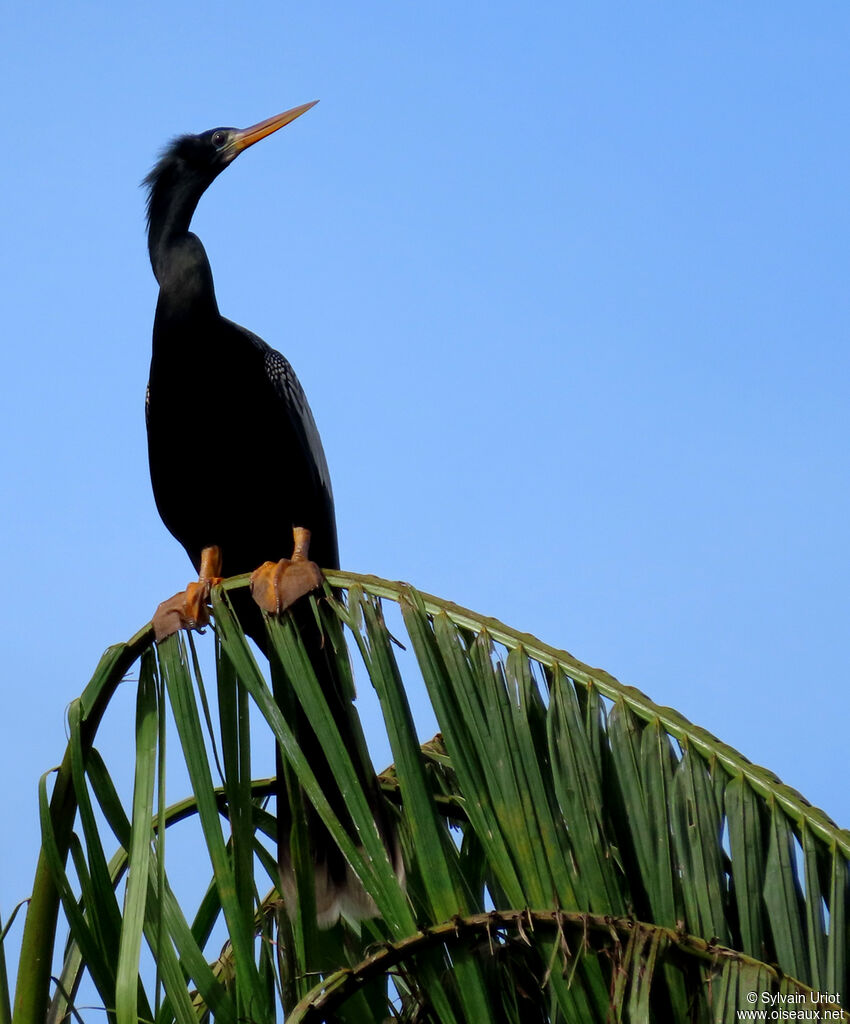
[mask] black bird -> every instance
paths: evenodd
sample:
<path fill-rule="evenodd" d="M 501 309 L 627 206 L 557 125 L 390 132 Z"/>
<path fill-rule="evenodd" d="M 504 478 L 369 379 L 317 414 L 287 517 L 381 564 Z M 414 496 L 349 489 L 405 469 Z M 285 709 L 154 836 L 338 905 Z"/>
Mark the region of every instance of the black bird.
<path fill-rule="evenodd" d="M 157 508 L 167 528 L 182 543 L 199 574 L 199 581 L 159 606 L 154 621 L 158 640 L 179 629 L 205 625 L 210 584 L 218 577 L 253 572 L 252 588 L 255 601 L 271 613 L 292 605 L 315 670 L 350 751 L 362 751 L 359 769 L 382 828 L 380 795 L 354 712 L 307 607 L 297 600 L 322 582 L 318 565 L 338 569 L 338 546 L 331 483 L 319 434 L 302 388 L 288 361 L 253 333 L 223 317 L 218 309 L 209 262 L 199 238 L 188 229 L 201 195 L 240 152 L 297 118 L 315 104 L 307 103 L 245 129 L 219 128 L 174 139 L 148 177 L 148 250 L 159 288 L 146 407 L 150 472 Z M 361 888 L 309 802 L 308 823 L 313 851 L 320 923 L 332 924 L 341 910 L 362 917 L 371 912 Z M 341 820 L 353 829 L 318 742 L 302 712 L 295 717 L 301 745 Z M 293 895 L 288 855 L 291 818 L 282 780 L 278 792 L 279 857 L 284 894 Z M 265 634 L 258 608 L 245 598 L 237 607 L 245 629 L 265 652 Z"/>
<path fill-rule="evenodd" d="M 241 151 L 297 118 L 314 104 L 305 104 L 244 130 L 220 128 L 174 140 L 146 180 L 148 187 L 148 244 L 153 269 L 160 286 L 153 333 L 153 349 L 147 400 L 147 417 L 150 470 L 157 507 L 167 528 L 183 545 L 203 579 L 252 571 L 268 560 L 278 562 L 293 552 L 293 530 L 299 529 L 295 553 L 299 562 L 311 547 L 314 558 L 327 568 L 338 568 L 338 553 L 331 483 L 321 442 L 303 390 L 288 361 L 254 334 L 220 316 L 210 266 L 201 241 L 188 229 L 201 194 Z M 189 588 L 183 602 L 178 594 L 161 608 L 155 620 L 159 635 L 204 621 L 207 586 Z M 291 574 L 309 590 L 320 582 L 317 572 Z M 261 590 L 274 589 L 274 574 L 268 569 L 257 582 Z M 285 592 L 278 603 L 291 603 L 299 594 Z M 286 573 L 285 564 L 279 572 L 279 591 Z"/>

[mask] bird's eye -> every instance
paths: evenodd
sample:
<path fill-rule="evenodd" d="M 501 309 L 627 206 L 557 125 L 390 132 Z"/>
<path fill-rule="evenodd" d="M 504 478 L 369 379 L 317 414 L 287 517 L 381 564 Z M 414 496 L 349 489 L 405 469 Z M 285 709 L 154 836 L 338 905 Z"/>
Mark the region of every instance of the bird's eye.
<path fill-rule="evenodd" d="M 212 144 L 218 149 L 223 148 L 228 139 L 228 133 L 222 130 L 219 130 L 214 133 L 212 137 Z"/>

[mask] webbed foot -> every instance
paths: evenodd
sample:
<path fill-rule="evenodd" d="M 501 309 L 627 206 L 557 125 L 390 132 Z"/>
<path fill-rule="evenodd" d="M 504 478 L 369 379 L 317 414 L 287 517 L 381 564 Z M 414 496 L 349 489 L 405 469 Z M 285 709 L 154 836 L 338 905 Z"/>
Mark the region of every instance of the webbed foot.
<path fill-rule="evenodd" d="M 321 586 L 323 578 L 320 568 L 308 558 L 311 531 L 302 527 L 294 527 L 294 549 L 291 559 L 283 559 L 278 562 L 266 562 L 253 572 L 251 579 L 251 593 L 256 603 L 265 611 L 271 614 L 279 614 L 300 598 Z"/>
<path fill-rule="evenodd" d="M 211 587 L 221 581 L 221 570 L 222 560 L 220 548 L 215 545 L 203 549 L 198 582 L 191 582 L 185 590 L 174 595 L 158 606 L 152 620 L 156 642 L 160 641 L 182 629 L 201 629 L 209 624 L 209 603 Z"/>

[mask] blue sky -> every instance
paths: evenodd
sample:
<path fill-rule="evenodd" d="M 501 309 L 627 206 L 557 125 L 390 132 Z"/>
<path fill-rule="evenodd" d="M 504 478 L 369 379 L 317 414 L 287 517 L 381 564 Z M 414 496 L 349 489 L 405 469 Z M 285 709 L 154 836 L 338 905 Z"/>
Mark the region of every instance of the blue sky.
<path fill-rule="evenodd" d="M 64 708 L 83 688 L 105 646 L 131 636 L 192 573 L 187 558 L 159 521 L 149 489 L 142 410 L 156 288 L 147 260 L 140 181 L 172 134 L 248 123 L 317 97 L 316 109 L 236 161 L 203 198 L 193 225 L 209 251 L 222 312 L 258 333 L 290 357 L 309 395 L 333 473 L 343 567 L 404 580 L 532 632 L 667 703 L 778 774 L 844 825 L 850 823 L 845 754 L 848 716 L 848 336 L 850 9 L 843 3 L 652 4 L 178 4 L 155 1 L 133 10 L 105 4 L 3 5 L 4 232 L 0 245 L 5 333 L 1 390 L 4 711 L 0 732 L 3 814 L 20 839 L 0 845 L 0 915 L 28 893 L 37 849 L 36 781 L 64 752 Z M 204 429 L 187 447 L 219 428 L 216 405 L 198 407 Z M 117 720 L 109 744 L 126 757 L 126 721 Z"/>

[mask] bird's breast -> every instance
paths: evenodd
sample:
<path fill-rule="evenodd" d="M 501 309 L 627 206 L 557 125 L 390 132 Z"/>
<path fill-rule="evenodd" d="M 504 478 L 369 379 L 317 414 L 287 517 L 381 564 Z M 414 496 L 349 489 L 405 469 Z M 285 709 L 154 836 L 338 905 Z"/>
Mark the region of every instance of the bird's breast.
<path fill-rule="evenodd" d="M 248 571 L 263 561 L 287 557 L 291 551 L 293 525 L 307 526 L 315 535 L 323 565 L 336 565 L 336 534 L 331 493 L 321 443 L 304 428 L 316 429 L 299 384 L 295 403 L 268 369 L 269 348 L 228 321 L 187 324 L 182 333 L 172 320 L 155 330 L 147 409 L 149 462 L 154 496 L 162 519 L 197 564 L 203 547 L 214 543 L 223 548 L 226 574 Z"/>

